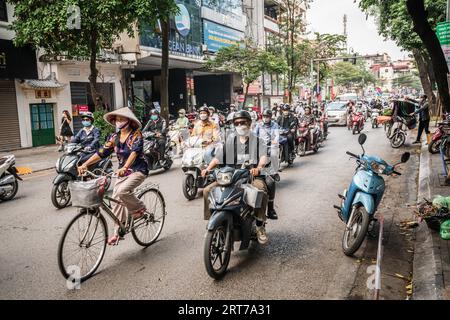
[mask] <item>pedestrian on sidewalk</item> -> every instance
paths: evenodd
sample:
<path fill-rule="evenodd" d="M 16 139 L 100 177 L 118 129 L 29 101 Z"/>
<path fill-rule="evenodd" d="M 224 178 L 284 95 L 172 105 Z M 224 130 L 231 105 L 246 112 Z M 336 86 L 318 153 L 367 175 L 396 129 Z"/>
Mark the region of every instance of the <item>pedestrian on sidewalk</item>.
<path fill-rule="evenodd" d="M 59 139 L 60 147 L 57 151 L 63 151 L 64 149 L 64 144 L 69 141 L 70 141 L 74 134 L 70 126 L 72 119 L 68 111 L 69 110 L 64 110 L 62 116 L 61 124 L 60 129 L 60 134 Z"/>
<path fill-rule="evenodd" d="M 427 137 L 427 144 L 430 144 L 431 140 L 431 134 L 429 128 L 430 118 L 429 109 L 429 105 L 427 97 L 427 95 L 422 95 L 421 97 L 421 101 L 419 102 L 416 100 L 409 98 L 406 99 L 419 105 L 419 107 L 415 112 L 410 115 L 412 116 L 416 116 L 414 115 L 419 114 L 419 122 L 418 135 L 416 140 L 413 144 L 420 144 L 421 142 L 421 137 L 424 130 L 425 130 Z"/>

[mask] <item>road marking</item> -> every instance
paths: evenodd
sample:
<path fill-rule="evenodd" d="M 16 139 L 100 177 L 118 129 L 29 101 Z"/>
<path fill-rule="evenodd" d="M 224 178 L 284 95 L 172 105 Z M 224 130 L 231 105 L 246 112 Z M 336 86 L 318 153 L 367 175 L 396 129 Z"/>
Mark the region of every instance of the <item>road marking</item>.
<path fill-rule="evenodd" d="M 52 169 L 50 170 L 43 171 L 35 174 L 30 175 L 27 177 L 26 178 L 22 177 L 23 180 L 26 181 L 41 177 L 44 177 L 49 175 L 53 173 L 53 171 Z"/>

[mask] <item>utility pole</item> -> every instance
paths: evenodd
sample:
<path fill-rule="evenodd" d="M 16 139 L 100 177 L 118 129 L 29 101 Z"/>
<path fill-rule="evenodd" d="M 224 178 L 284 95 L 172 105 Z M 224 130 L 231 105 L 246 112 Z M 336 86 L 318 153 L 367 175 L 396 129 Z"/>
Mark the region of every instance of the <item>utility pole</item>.
<path fill-rule="evenodd" d="M 446 20 L 449 21 L 450 19 L 450 0 L 447 0 L 447 7 L 446 16 Z"/>

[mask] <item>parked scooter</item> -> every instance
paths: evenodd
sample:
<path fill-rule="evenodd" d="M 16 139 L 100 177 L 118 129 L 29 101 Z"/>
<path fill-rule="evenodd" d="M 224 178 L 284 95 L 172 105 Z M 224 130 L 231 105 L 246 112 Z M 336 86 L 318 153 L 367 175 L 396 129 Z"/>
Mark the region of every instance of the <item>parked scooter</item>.
<path fill-rule="evenodd" d="M 306 155 L 306 152 L 312 151 L 315 153 L 317 153 L 319 149 L 319 139 L 320 131 L 318 127 L 314 125 L 310 125 L 306 122 L 302 122 L 299 127 L 298 148 L 298 154 L 302 157 Z"/>
<path fill-rule="evenodd" d="M 83 152 L 83 145 L 71 143 L 66 146 L 64 155 L 59 158 L 56 163 L 56 171 L 58 174 L 53 181 L 53 187 L 51 193 L 51 199 L 54 206 L 58 209 L 63 209 L 69 205 L 71 198 L 70 190 L 68 185 L 69 181 L 74 181 L 79 178 L 77 168 Z M 107 175 L 112 172 L 112 155 L 102 160 L 98 163 L 88 169 L 98 175 Z M 107 188 L 109 188 L 112 179 L 108 180 Z"/>
<path fill-rule="evenodd" d="M 363 115 L 361 112 L 357 111 L 357 112 L 352 113 L 351 118 L 351 125 L 352 133 L 353 135 L 357 133 L 360 134 L 361 132 L 364 128 L 364 124 L 365 120 Z"/>
<path fill-rule="evenodd" d="M 14 198 L 18 191 L 18 180 L 21 181 L 23 180 L 18 176 L 18 172 L 15 166 L 15 155 L 11 155 L 0 158 L 0 201 L 8 201 Z"/>
<path fill-rule="evenodd" d="M 205 179 L 201 175 L 201 171 L 207 167 L 207 163 L 205 159 L 205 152 L 208 152 L 204 148 L 204 141 L 198 137 L 191 137 L 186 143 L 186 149 L 183 155 L 182 162 L 182 169 L 185 174 L 182 185 L 183 193 L 187 200 L 194 200 L 199 189 L 203 189 L 214 181 L 214 176 L 210 173 Z"/>
<path fill-rule="evenodd" d="M 149 171 L 153 171 L 163 169 L 166 171 L 170 169 L 173 163 L 172 154 L 172 145 L 171 140 L 169 136 L 166 137 L 165 150 L 164 154 L 160 160 L 161 156 L 158 151 L 158 144 L 156 135 L 152 132 L 143 132 L 144 140 L 144 154 L 147 160 Z"/>
<path fill-rule="evenodd" d="M 251 241 L 257 244 L 256 227 L 256 220 L 254 214 L 254 209 L 262 207 L 263 192 L 257 189 L 250 184 L 252 178 L 249 170 L 244 163 L 241 169 L 237 169 L 229 167 L 224 167 L 215 171 L 214 174 L 219 187 L 213 189 L 209 196 L 210 207 L 212 211 L 212 214 L 208 224 L 204 247 L 204 262 L 208 275 L 215 279 L 219 279 L 225 275 L 231 257 L 231 253 L 234 249 L 234 242 L 240 242 L 239 250 L 245 250 L 249 248 Z"/>
<path fill-rule="evenodd" d="M 344 254 L 351 256 L 359 249 L 369 230 L 369 224 L 373 224 L 376 220 L 374 216 L 381 201 L 385 190 L 385 183 L 382 174 L 389 176 L 394 174 L 401 175 L 395 168 L 400 164 L 408 162 L 411 153 L 404 153 L 401 158 L 401 162 L 392 166 L 388 164 L 381 158 L 374 156 L 365 155 L 365 151 L 363 146 L 367 138 L 366 134 L 361 134 L 358 139 L 364 153 L 359 156 L 348 151 L 347 154 L 356 159 L 358 165 L 350 187 L 343 194 L 339 196 L 341 200 L 341 206 L 334 206 L 338 211 L 338 216 L 346 225 L 342 241 L 342 246 Z"/>
<path fill-rule="evenodd" d="M 450 120 L 445 121 L 438 124 L 439 126 L 436 131 L 433 135 L 432 139 L 428 147 L 429 152 L 433 154 L 439 154 L 440 150 L 440 146 L 442 142 L 443 138 L 446 133 L 446 132 L 450 132 Z"/>

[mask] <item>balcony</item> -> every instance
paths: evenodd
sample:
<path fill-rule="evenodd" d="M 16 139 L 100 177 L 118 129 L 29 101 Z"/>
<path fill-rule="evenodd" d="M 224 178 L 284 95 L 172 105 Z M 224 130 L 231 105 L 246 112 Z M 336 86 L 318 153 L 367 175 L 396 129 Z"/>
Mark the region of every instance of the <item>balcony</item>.
<path fill-rule="evenodd" d="M 270 31 L 275 33 L 279 33 L 280 31 L 280 30 L 279 26 L 278 21 L 272 19 L 266 16 L 264 18 L 264 28 Z"/>

